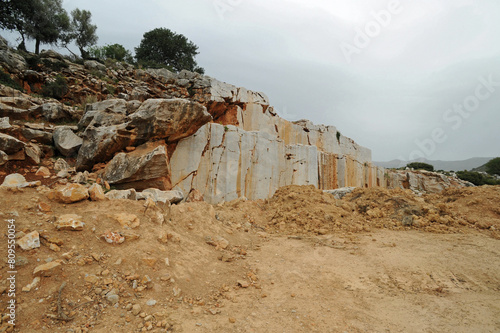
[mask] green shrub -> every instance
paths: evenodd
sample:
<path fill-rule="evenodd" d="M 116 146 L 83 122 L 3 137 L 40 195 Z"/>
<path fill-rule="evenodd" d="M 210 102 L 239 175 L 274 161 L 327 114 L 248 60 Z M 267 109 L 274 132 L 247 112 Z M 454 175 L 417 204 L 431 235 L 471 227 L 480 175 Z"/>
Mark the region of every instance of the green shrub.
<path fill-rule="evenodd" d="M 12 79 L 9 74 L 6 73 L 2 71 L 0 71 L 0 83 L 4 85 L 20 91 L 23 92 L 24 90 L 19 83 Z"/>
<path fill-rule="evenodd" d="M 477 186 L 488 185 L 500 185 L 500 180 L 497 180 L 492 177 L 483 174 L 478 172 L 468 171 L 459 171 L 455 174 L 461 179 L 472 183 Z"/>
<path fill-rule="evenodd" d="M 36 55 L 30 55 L 31 56 L 27 56 L 25 59 L 28 65 L 29 69 L 37 71 L 39 71 L 41 66 L 42 65 L 40 56 Z"/>
<path fill-rule="evenodd" d="M 44 96 L 53 98 L 58 99 L 62 99 L 62 97 L 68 93 L 69 89 L 66 78 L 61 75 L 57 75 L 53 81 L 45 84 L 42 89 L 42 95 Z"/>
<path fill-rule="evenodd" d="M 336 137 L 339 144 L 340 142 L 340 140 L 341 134 L 338 130 L 336 133 Z"/>
<path fill-rule="evenodd" d="M 66 63 L 61 61 L 53 61 L 46 59 L 42 59 L 41 62 L 43 66 L 51 70 L 56 72 L 60 72 L 63 68 L 67 68 L 70 66 Z"/>
<path fill-rule="evenodd" d="M 405 167 L 411 168 L 417 170 L 421 170 L 434 171 L 434 167 L 431 165 L 426 163 L 418 162 L 414 162 L 407 164 L 407 166 Z"/>
<path fill-rule="evenodd" d="M 500 175 L 500 157 L 496 157 L 498 158 L 495 158 L 486 163 L 486 172 L 491 175 Z"/>

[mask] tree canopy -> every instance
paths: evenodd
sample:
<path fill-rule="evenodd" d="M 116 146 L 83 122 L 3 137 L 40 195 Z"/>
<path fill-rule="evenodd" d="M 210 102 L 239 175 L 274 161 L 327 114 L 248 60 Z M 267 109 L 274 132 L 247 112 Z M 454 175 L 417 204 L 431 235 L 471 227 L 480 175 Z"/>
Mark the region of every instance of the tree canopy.
<path fill-rule="evenodd" d="M 70 21 L 67 13 L 62 6 L 62 0 L 2 0 L 2 9 L 0 9 L 0 26 L 6 29 L 19 31 L 22 41 L 19 47 L 25 50 L 25 39 L 31 39 L 35 41 L 35 53 L 38 54 L 42 43 L 49 44 L 56 44 L 61 38 L 70 28 Z"/>
<path fill-rule="evenodd" d="M 125 49 L 125 47 L 120 44 L 113 44 L 111 45 L 107 45 L 99 47 L 93 47 L 89 49 L 89 56 L 102 60 L 113 59 L 119 61 L 124 61 L 129 63 L 133 63 L 133 58 L 129 50 Z"/>
<path fill-rule="evenodd" d="M 434 171 L 434 167 L 431 165 L 426 163 L 420 162 L 414 162 L 407 164 L 407 166 L 405 167 L 411 168 L 417 170 L 421 170 Z"/>
<path fill-rule="evenodd" d="M 71 32 L 66 42 L 70 40 L 74 39 L 76 44 L 80 51 L 82 58 L 87 58 L 88 54 L 86 48 L 96 44 L 99 37 L 96 34 L 97 26 L 92 24 L 91 23 L 91 12 L 86 10 L 81 10 L 77 8 L 71 12 L 72 17 L 71 26 Z"/>
<path fill-rule="evenodd" d="M 144 34 L 140 44 L 135 50 L 138 62 L 145 65 L 165 65 L 176 71 L 180 71 L 184 69 L 201 73 L 204 72 L 203 68 L 199 67 L 194 59 L 197 54 L 198 47 L 192 42 L 187 39 L 184 35 L 175 33 L 168 29 L 164 28 L 157 28 Z"/>
<path fill-rule="evenodd" d="M 486 163 L 486 172 L 491 175 L 500 175 L 500 157 L 496 157 L 498 158 L 495 158 Z"/>

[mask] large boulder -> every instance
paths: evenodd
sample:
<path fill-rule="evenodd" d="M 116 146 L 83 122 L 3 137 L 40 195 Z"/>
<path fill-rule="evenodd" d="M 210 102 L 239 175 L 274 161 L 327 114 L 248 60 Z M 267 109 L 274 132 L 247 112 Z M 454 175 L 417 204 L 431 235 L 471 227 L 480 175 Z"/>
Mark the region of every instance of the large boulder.
<path fill-rule="evenodd" d="M 8 188 L 16 187 L 21 188 L 26 187 L 39 186 L 40 182 L 39 181 L 31 182 L 27 182 L 24 176 L 20 174 L 14 173 L 15 174 L 10 174 L 6 176 L 3 182 L 0 186 L 1 187 L 10 187 Z"/>
<path fill-rule="evenodd" d="M 27 63 L 23 57 L 8 47 L 6 40 L 0 37 L 0 63 L 2 63 L 2 66 L 6 68 L 13 73 L 19 73 L 27 69 L 28 67 Z"/>
<path fill-rule="evenodd" d="M 212 120 L 211 116 L 203 105 L 183 99 L 149 99 L 143 103 L 137 111 L 129 116 L 130 120 L 129 126 L 134 127 L 139 138 L 145 141 L 152 139 L 164 139 L 169 142 L 177 141 L 181 139 L 193 135 L 202 126 Z"/>
<path fill-rule="evenodd" d="M 73 203 L 88 199 L 89 195 L 88 189 L 84 186 L 79 184 L 70 184 L 63 187 L 58 188 L 53 191 L 49 193 L 49 199 L 57 201 L 63 203 Z"/>
<path fill-rule="evenodd" d="M 0 150 L 4 151 L 5 153 L 9 155 L 14 154 L 18 152 L 22 149 L 24 148 L 25 144 L 21 141 L 11 136 L 6 134 L 0 133 Z"/>
<path fill-rule="evenodd" d="M 126 122 L 126 116 L 136 111 L 141 103 L 137 101 L 132 101 L 128 102 L 122 99 L 111 99 L 87 105 L 85 113 L 79 122 L 78 125 L 79 130 L 84 130 L 90 125 L 96 127 L 116 125 Z"/>
<path fill-rule="evenodd" d="M 69 121 L 73 120 L 80 119 L 81 115 L 81 112 L 69 106 L 62 104 L 58 102 L 50 102 L 44 104 L 38 108 L 39 111 L 47 121 L 55 122 L 56 121 Z"/>
<path fill-rule="evenodd" d="M 77 171 L 90 170 L 97 163 L 106 162 L 110 160 L 116 152 L 120 151 L 129 146 L 133 145 L 135 138 L 127 128 L 127 123 L 118 125 L 98 127 L 90 126 L 85 130 L 82 145 L 78 153 L 76 164 Z"/>
<path fill-rule="evenodd" d="M 54 144 L 58 151 L 63 155 L 67 157 L 76 154 L 82 145 L 83 140 L 79 137 L 68 127 L 62 126 L 64 127 L 57 127 L 54 131 L 53 136 Z"/>
<path fill-rule="evenodd" d="M 28 140 L 31 141 L 31 140 L 35 140 L 40 143 L 48 145 L 51 145 L 53 141 L 53 134 L 49 132 L 41 130 L 29 128 L 25 127 L 20 130 L 22 136 Z"/>
<path fill-rule="evenodd" d="M 76 166 L 78 171 L 91 169 L 94 164 L 108 161 L 118 152 L 129 146 L 137 146 L 152 140 L 164 140 L 170 143 L 193 134 L 203 125 L 212 120 L 211 116 L 201 104 L 182 99 L 151 99 L 142 103 L 137 110 L 133 112 L 138 102 L 115 101 L 94 106 L 98 108 L 108 105 L 105 109 L 101 111 L 90 109 L 87 113 L 97 111 L 92 115 L 84 116 L 79 125 L 80 130 L 87 124 L 83 136 L 83 143 L 78 155 Z M 134 112 L 126 117 L 124 113 Z"/>
<path fill-rule="evenodd" d="M 103 179 L 119 188 L 134 188 L 139 190 L 151 187 L 156 187 L 163 190 L 171 187 L 169 175 L 169 164 L 166 146 L 155 143 L 149 143 L 139 147 L 135 150 L 129 153 L 119 153 L 110 161 L 104 170 L 102 176 Z"/>
<path fill-rule="evenodd" d="M 25 95 L 22 95 L 22 97 L 12 97 L 8 96 L 0 97 L 0 117 L 7 117 L 11 120 L 27 120 L 40 114 L 40 110 L 38 105 L 36 104 Z M 5 94 L 9 93 L 6 90 Z"/>

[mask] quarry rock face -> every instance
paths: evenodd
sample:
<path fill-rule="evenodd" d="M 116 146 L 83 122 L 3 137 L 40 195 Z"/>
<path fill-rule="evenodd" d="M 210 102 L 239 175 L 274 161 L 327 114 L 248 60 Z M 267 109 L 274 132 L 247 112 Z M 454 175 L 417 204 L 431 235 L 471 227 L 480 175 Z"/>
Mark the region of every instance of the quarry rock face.
<path fill-rule="evenodd" d="M 0 38 L 0 65 L 29 95 L 0 84 L 0 164 L 22 162 L 29 164 L 39 164 L 57 151 L 68 157 L 76 154 L 75 171 L 96 171 L 102 179 L 121 191 L 114 190 L 103 195 L 103 190 L 95 186 L 91 192 L 92 200 L 113 199 L 147 199 L 172 202 L 152 190 L 175 193 L 173 200 L 205 201 L 215 203 L 241 198 L 262 199 L 271 197 L 279 187 L 290 185 L 312 185 L 325 191 L 346 187 L 382 187 L 411 189 L 415 191 L 435 192 L 450 187 L 458 187 L 470 185 L 451 177 L 420 172 L 386 170 L 372 164 L 370 150 L 345 137 L 334 126 L 316 125 L 307 120 L 289 121 L 278 116 L 265 94 L 229 84 L 208 76 L 184 70 L 176 74 L 165 69 L 135 69 L 129 65 L 117 63 L 108 67 L 95 61 L 87 61 L 82 65 L 71 63 L 53 51 L 42 52 L 41 58 L 52 64 L 65 62 L 63 73 L 68 83 L 68 91 L 61 101 L 36 97 L 33 93 L 42 94 L 42 84 L 53 78 L 53 68 L 43 65 L 29 70 L 25 60 L 15 52 Z M 67 179 L 74 170 L 67 165 L 63 167 L 57 163 L 53 168 L 64 170 L 59 176 Z M 79 201 L 89 196 L 87 188 L 73 191 Z M 77 126 L 55 126 L 54 122 L 78 122 Z"/>

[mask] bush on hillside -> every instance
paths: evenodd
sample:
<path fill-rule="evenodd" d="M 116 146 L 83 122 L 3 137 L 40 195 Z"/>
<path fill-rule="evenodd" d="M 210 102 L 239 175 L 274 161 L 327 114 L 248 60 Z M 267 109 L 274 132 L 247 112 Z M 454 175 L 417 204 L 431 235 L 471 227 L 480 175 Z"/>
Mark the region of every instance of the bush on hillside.
<path fill-rule="evenodd" d="M 500 180 L 497 180 L 492 177 L 486 175 L 478 172 L 468 171 L 459 171 L 455 174 L 461 179 L 472 183 L 477 186 L 488 185 L 500 185 Z"/>
<path fill-rule="evenodd" d="M 434 171 L 434 167 L 431 165 L 426 163 L 418 162 L 414 162 L 407 164 L 407 166 L 405 167 L 411 168 L 417 170 L 421 170 Z"/>

